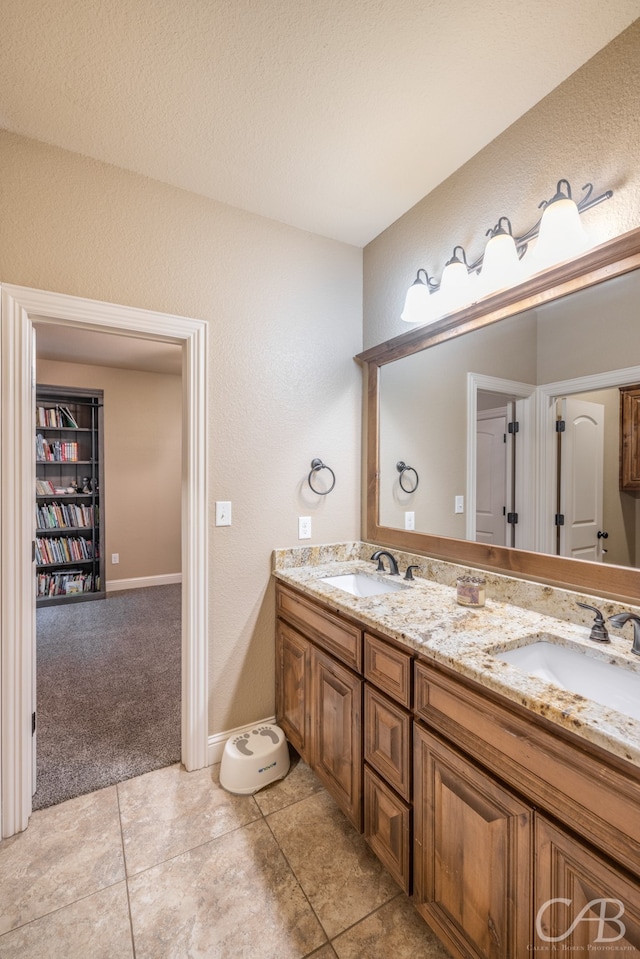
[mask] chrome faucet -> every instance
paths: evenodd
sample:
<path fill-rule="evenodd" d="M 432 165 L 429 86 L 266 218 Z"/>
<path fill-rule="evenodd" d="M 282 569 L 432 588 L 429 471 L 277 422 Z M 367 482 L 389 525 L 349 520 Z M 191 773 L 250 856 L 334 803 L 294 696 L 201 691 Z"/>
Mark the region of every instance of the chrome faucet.
<path fill-rule="evenodd" d="M 640 656 L 640 616 L 633 613 L 624 612 L 609 617 L 609 622 L 616 627 L 621 627 L 630 620 L 633 622 L 634 637 L 633 638 L 632 653 Z"/>
<path fill-rule="evenodd" d="M 390 575 L 399 575 L 399 571 L 397 562 L 391 553 L 385 550 L 378 550 L 370 557 L 373 561 L 377 560 L 378 562 L 377 570 L 384 572 L 386 571 L 383 563 L 382 557 L 386 556 L 389 561 L 389 571 Z"/>

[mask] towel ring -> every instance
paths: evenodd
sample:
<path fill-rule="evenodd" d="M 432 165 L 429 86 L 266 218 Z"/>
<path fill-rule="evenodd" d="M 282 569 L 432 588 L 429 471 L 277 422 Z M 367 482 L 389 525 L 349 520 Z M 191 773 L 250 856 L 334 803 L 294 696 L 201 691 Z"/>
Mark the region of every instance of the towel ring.
<path fill-rule="evenodd" d="M 419 484 L 419 477 L 415 468 L 408 466 L 402 461 L 398 461 L 396 467 L 400 475 L 399 478 L 399 483 L 403 491 L 407 493 L 414 493 Z M 409 488 L 403 484 L 403 474 L 411 471 L 415 476 L 415 484 L 410 488 Z"/>
<path fill-rule="evenodd" d="M 326 495 L 333 490 L 336 480 L 334 471 L 318 458 L 314 458 L 311 462 L 311 470 L 308 476 L 308 483 L 312 491 L 318 495 Z M 332 479 L 330 487 L 323 491 L 317 489 L 313 486 L 312 479 L 313 474 L 323 469 L 327 469 L 331 475 Z"/>

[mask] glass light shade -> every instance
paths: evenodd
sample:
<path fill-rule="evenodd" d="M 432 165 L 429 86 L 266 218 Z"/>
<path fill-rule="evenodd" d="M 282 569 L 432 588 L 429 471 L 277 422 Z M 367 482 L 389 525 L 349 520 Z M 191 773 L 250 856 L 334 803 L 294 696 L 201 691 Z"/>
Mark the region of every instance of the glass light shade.
<path fill-rule="evenodd" d="M 479 296 L 486 296 L 498 291 L 515 285 L 525 278 L 523 266 L 518 256 L 516 245 L 512 235 L 508 233 L 497 233 L 488 242 L 485 249 L 482 268 L 478 282 L 478 290 Z"/>
<path fill-rule="evenodd" d="M 433 318 L 431 309 L 430 296 L 429 290 L 426 284 L 418 277 L 407 291 L 405 302 L 401 318 L 404 322 L 411 323 L 428 323 Z"/>
<path fill-rule="evenodd" d="M 445 266 L 440 283 L 439 294 L 440 304 L 438 312 L 441 316 L 459 309 L 473 301 L 475 295 L 474 283 L 464 263 L 458 260 L 454 260 Z"/>
<path fill-rule="evenodd" d="M 547 204 L 541 220 L 538 237 L 534 248 L 531 253 L 531 266 L 537 270 L 541 270 L 580 254 L 588 248 L 589 243 L 580 220 L 580 216 L 576 203 L 568 198 L 563 198 Z"/>

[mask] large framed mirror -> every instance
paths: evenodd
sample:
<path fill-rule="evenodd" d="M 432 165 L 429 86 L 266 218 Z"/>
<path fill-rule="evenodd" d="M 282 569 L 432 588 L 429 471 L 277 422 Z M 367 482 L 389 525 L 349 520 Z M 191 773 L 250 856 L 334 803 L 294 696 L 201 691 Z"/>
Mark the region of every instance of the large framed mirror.
<path fill-rule="evenodd" d="M 640 228 L 428 326 L 414 329 L 357 355 L 365 370 L 366 398 L 365 448 L 367 472 L 365 538 L 380 544 L 632 602 L 640 601 L 640 492 L 619 489 L 621 389 L 640 383 Z"/>

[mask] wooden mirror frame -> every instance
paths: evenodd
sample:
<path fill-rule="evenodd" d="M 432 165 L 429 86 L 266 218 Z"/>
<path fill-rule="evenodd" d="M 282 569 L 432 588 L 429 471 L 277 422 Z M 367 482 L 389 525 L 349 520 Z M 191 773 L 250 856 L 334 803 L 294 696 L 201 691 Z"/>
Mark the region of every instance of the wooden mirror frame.
<path fill-rule="evenodd" d="M 379 437 L 380 367 L 403 357 L 432 347 L 445 341 L 640 268 L 640 227 L 603 244 L 575 259 L 546 271 L 508 290 L 497 293 L 427 326 L 417 327 L 356 355 L 363 368 L 366 411 L 363 425 L 367 473 L 364 536 L 367 541 L 464 565 L 481 568 L 636 604 L 640 601 L 640 570 L 572 559 L 546 554 L 388 527 L 379 525 Z"/>

